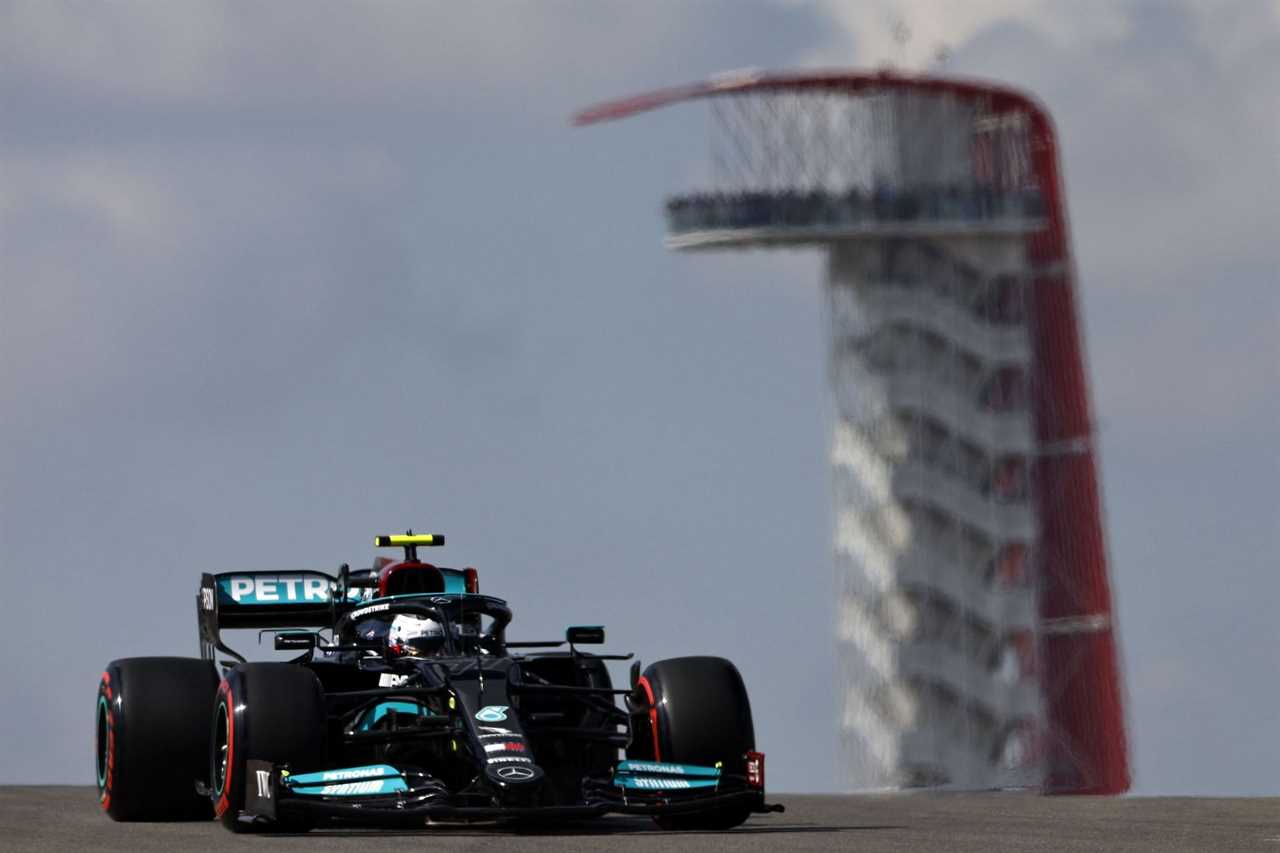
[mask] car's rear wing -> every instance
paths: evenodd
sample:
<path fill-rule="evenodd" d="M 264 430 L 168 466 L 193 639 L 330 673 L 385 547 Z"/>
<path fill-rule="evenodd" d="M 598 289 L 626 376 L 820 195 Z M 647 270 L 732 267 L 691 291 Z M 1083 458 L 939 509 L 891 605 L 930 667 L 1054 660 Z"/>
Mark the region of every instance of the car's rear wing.
<path fill-rule="evenodd" d="M 332 626 L 338 615 L 339 578 L 314 571 L 203 573 L 197 599 L 199 632 L 202 656 L 212 659 L 214 651 L 221 651 L 243 660 L 242 656 L 223 644 L 220 634 L 222 629 L 322 628 Z"/>

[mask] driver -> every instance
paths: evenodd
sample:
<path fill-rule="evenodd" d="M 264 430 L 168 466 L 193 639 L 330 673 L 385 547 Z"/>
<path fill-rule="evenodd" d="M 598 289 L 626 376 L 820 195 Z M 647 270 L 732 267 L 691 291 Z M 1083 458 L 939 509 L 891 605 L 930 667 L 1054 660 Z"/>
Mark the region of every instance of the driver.
<path fill-rule="evenodd" d="M 399 614 L 394 617 L 387 633 L 387 646 L 390 653 L 394 656 L 419 658 L 436 656 L 443 651 L 445 640 L 444 630 L 440 623 L 427 617 L 405 614 Z"/>

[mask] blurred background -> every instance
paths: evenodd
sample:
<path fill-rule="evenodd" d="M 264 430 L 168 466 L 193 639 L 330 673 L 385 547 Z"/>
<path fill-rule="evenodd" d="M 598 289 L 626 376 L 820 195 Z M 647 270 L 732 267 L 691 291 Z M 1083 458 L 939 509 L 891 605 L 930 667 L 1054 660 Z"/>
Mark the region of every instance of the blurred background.
<path fill-rule="evenodd" d="M 1280 299 L 1274 214 L 1280 182 L 1280 3 L 1075 3 L 1015 0 L 961 3 L 885 2 L 553 3 L 490 6 L 320 3 L 158 5 L 0 2 L 0 558 L 3 570 L 0 783 L 89 783 L 91 770 L 90 702 L 100 669 L 115 656 L 197 652 L 193 601 L 200 571 L 369 565 L 372 535 L 412 528 L 447 533 L 441 564 L 478 566 L 483 588 L 516 606 L 512 635 L 541 639 L 572 623 L 605 622 L 611 645 L 651 660 L 684 653 L 728 655 L 745 674 L 774 791 L 834 791 L 838 786 L 825 341 L 818 252 L 675 256 L 663 250 L 662 194 L 702 180 L 705 111 L 690 106 L 588 131 L 569 128 L 572 111 L 595 100 L 742 67 L 893 66 L 1001 79 L 1037 94 L 1058 121 L 1094 393 L 1136 793 L 1280 793 L 1280 639 L 1271 605 L 1279 596 Z"/>

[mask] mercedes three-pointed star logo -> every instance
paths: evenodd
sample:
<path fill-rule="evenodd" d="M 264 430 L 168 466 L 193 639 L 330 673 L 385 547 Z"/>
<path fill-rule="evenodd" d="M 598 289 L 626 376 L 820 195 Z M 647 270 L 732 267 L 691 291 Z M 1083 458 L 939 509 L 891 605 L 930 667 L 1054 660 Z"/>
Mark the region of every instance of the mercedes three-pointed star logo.
<path fill-rule="evenodd" d="M 497 770 L 497 775 L 504 780 L 513 781 L 525 781 L 533 778 L 535 774 L 534 770 L 526 766 L 512 765 L 502 767 Z"/>

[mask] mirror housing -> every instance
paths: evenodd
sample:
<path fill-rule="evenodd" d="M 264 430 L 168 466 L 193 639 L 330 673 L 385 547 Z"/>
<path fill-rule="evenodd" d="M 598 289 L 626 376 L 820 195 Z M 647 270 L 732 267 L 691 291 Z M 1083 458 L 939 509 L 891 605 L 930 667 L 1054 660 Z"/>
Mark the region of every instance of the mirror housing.
<path fill-rule="evenodd" d="M 605 640 L 605 630 L 603 626 L 571 626 L 566 631 L 566 640 L 570 645 L 603 644 Z"/>

